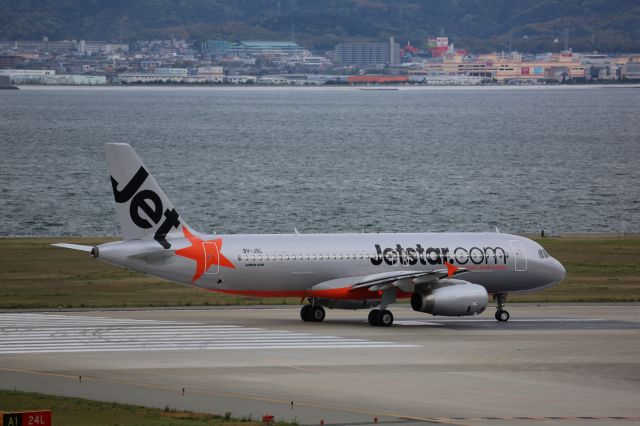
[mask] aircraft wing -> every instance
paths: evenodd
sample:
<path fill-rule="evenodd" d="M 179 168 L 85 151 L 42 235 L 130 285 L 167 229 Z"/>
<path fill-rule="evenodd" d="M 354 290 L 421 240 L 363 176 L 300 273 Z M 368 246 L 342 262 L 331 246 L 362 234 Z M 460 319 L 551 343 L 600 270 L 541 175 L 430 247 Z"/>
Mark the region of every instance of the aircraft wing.
<path fill-rule="evenodd" d="M 446 268 L 429 271 L 393 271 L 361 276 L 342 278 L 326 281 L 315 285 L 309 290 L 327 290 L 350 287 L 348 291 L 353 291 L 367 287 L 369 291 L 383 291 L 395 287 L 405 292 L 411 292 L 415 291 L 416 286 L 424 285 L 435 281 L 452 277 L 452 276 L 468 272 L 468 269 L 455 267 L 447 264 Z"/>

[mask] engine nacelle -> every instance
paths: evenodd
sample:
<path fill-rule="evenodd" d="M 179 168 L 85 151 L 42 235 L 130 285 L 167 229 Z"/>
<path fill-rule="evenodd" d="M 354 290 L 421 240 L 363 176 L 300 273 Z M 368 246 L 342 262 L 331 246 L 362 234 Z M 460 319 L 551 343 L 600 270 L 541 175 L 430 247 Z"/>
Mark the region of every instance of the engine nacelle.
<path fill-rule="evenodd" d="M 451 316 L 467 316 L 481 314 L 485 309 L 488 302 L 488 294 L 485 288 L 476 284 L 458 284 L 443 287 L 439 287 L 428 293 L 414 293 L 411 298 L 411 306 L 416 311 L 427 313 L 434 315 Z"/>

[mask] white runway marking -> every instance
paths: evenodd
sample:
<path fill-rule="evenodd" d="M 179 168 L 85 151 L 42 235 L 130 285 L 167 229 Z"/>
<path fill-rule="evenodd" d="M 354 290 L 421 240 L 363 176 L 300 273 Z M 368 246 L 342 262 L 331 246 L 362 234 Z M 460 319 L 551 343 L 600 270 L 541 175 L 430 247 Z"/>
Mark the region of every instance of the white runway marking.
<path fill-rule="evenodd" d="M 211 350 L 289 349 L 360 348 L 392 348 L 415 347 L 415 345 L 373 341 L 361 339 L 293 332 L 284 330 L 272 330 L 231 325 L 213 325 L 167 321 L 163 321 L 41 314 L 0 314 L 0 354 L 58 353 L 140 351 Z"/>
<path fill-rule="evenodd" d="M 426 325 L 433 326 L 441 326 L 446 324 L 467 323 L 497 323 L 495 319 L 474 318 L 468 319 L 444 319 L 414 320 L 395 320 L 393 324 L 405 326 L 422 326 Z M 510 319 L 508 323 L 573 323 L 596 322 L 602 322 L 607 320 L 601 319 L 585 319 L 563 318 L 538 318 L 534 319 Z"/>

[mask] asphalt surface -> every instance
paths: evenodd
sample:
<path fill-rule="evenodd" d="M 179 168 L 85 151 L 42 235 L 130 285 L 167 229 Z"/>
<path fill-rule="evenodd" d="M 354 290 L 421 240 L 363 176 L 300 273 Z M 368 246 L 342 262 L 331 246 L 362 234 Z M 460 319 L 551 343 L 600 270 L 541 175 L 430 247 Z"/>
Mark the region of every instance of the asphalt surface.
<path fill-rule="evenodd" d="M 302 323 L 297 308 L 238 308 L 234 309 L 0 313 L 0 388 L 32 391 L 110 401 L 220 413 L 230 411 L 236 417 L 272 414 L 278 419 L 295 420 L 302 424 L 365 425 L 376 424 L 393 425 L 422 423 L 474 425 L 515 424 L 607 425 L 640 423 L 640 305 L 510 305 L 511 321 L 501 324 L 493 319 L 493 308 L 475 318 L 442 318 L 416 313 L 405 307 L 395 307 L 396 324 L 389 328 L 370 327 L 366 321 L 367 311 L 328 311 L 325 323 Z"/>

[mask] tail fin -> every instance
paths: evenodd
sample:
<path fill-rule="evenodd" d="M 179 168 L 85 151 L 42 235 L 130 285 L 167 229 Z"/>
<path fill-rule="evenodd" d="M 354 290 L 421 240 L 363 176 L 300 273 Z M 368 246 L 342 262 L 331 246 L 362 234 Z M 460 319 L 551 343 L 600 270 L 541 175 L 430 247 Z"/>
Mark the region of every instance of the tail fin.
<path fill-rule="evenodd" d="M 179 215 L 154 178 L 149 173 L 144 165 L 131 146 L 123 143 L 110 143 L 105 146 L 108 166 L 123 238 L 127 240 L 153 238 L 166 249 L 172 247 L 166 237 L 172 234 L 181 235 L 182 222 Z"/>

